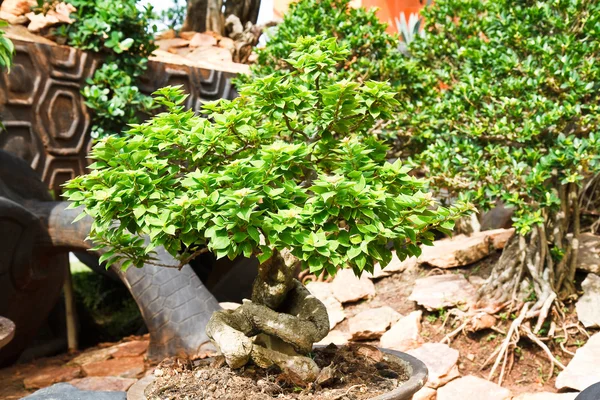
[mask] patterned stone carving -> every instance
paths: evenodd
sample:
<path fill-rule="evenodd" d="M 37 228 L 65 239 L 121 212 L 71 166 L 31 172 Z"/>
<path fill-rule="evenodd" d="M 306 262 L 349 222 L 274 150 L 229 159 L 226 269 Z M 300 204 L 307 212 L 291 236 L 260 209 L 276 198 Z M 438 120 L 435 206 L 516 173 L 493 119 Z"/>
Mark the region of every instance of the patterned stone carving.
<path fill-rule="evenodd" d="M 88 152 L 92 145 L 90 136 L 91 116 L 84 104 L 80 92 L 102 61 L 96 56 L 70 47 L 30 42 L 19 39 L 13 39 L 17 51 L 10 73 L 4 72 L 0 74 L 0 118 L 6 129 L 0 133 L 0 147 L 26 160 L 55 194 L 61 193 L 61 185 L 69 179 L 85 172 Z M 181 85 L 188 94 L 187 107 L 198 110 L 204 102 L 238 96 L 230 81 L 236 74 L 187 66 L 149 61 L 147 73 L 140 79 L 140 88 L 143 93 L 150 94 L 159 88 L 169 85 Z"/>

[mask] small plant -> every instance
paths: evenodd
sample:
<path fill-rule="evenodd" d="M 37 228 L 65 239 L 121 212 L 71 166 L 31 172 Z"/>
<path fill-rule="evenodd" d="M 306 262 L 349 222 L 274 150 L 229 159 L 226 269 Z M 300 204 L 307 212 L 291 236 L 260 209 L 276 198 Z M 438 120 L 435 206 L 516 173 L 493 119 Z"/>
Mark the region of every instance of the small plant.
<path fill-rule="evenodd" d="M 153 34 L 156 29 L 151 23 L 154 18 L 152 7 L 147 7 L 140 11 L 135 0 L 118 1 L 102 0 L 68 0 L 78 11 L 72 16 L 75 21 L 72 25 L 61 26 L 56 33 L 66 38 L 69 45 L 88 51 L 103 54 L 104 63 L 87 82 L 88 86 L 83 89 L 82 93 L 88 108 L 92 111 L 94 116 L 91 134 L 94 138 L 110 134 L 119 134 L 129 124 L 139 122 L 139 115 L 149 112 L 152 106 L 151 98 L 141 93 L 136 85 L 136 81 L 146 69 L 148 58 L 156 48 L 153 42 Z"/>
<path fill-rule="evenodd" d="M 6 37 L 4 31 L 0 29 L 0 68 L 4 68 L 9 70 L 12 64 L 12 60 L 15 50 L 14 45 L 11 40 Z M 0 20 L 0 28 L 8 27 L 8 22 Z"/>
<path fill-rule="evenodd" d="M 455 220 L 471 207 L 462 203 L 449 208 L 437 206 L 429 194 L 422 192 L 425 182 L 408 174 L 411 168 L 386 161 L 386 145 L 368 133 L 376 120 L 390 118 L 396 103 L 394 92 L 387 83 L 337 80 L 336 67 L 352 54 L 334 39 L 299 38 L 288 60 L 290 72 L 286 75 L 273 75 L 255 79 L 240 88 L 240 97 L 232 101 L 223 100 L 205 105 L 206 119 L 183 109 L 185 96 L 179 88 L 166 87 L 156 92 L 154 100 L 168 110 L 139 125 L 134 125 L 123 137 L 109 136 L 99 140 L 92 151 L 92 172 L 68 182 L 66 194 L 75 206 L 82 206 L 95 220 L 89 237 L 105 252 L 101 259 L 111 264 L 121 260 L 123 267 L 155 263 L 154 249 L 160 245 L 181 261 L 177 268 L 203 252 L 212 251 L 219 257 L 257 256 L 260 270 L 253 287 L 252 299 L 233 312 L 215 312 L 206 330 L 234 369 L 251 360 L 263 368 L 275 364 L 307 381 L 315 378 L 319 368 L 308 355 L 313 345 L 327 334 L 329 325 L 326 309 L 293 275 L 298 264 L 316 274 L 334 275 L 339 268 L 351 267 L 355 274 L 373 270 L 375 261 L 387 266 L 393 255 L 387 244 L 392 243 L 400 260 L 420 253 L 419 243 L 432 244 L 434 230 L 449 232 Z M 284 341 L 298 355 L 290 356 L 250 340 L 260 332 Z"/>

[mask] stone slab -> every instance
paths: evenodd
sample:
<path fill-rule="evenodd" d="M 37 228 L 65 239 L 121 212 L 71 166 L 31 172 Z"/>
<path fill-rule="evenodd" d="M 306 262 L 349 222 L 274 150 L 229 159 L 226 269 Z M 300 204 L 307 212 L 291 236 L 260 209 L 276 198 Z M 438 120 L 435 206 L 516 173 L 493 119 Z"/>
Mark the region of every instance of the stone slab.
<path fill-rule="evenodd" d="M 67 383 L 59 383 L 40 390 L 22 399 L 27 400 L 127 400 L 126 392 L 83 391 Z"/>

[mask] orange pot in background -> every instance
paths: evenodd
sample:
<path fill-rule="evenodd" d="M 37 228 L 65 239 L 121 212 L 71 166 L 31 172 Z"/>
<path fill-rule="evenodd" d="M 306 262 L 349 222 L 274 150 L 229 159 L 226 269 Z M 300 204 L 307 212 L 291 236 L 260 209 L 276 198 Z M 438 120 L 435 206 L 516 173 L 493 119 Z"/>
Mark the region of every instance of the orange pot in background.
<path fill-rule="evenodd" d="M 426 2 L 425 0 L 361 0 L 361 6 L 362 6 L 368 9 L 374 7 L 378 7 L 379 9 L 377 15 L 382 22 L 386 22 L 388 25 L 388 32 L 393 33 L 397 33 L 398 31 L 396 25 L 395 19 L 400 17 L 401 13 L 403 13 L 407 19 L 412 14 L 418 14 Z"/>
<path fill-rule="evenodd" d="M 396 18 L 400 18 L 401 13 L 404 13 L 407 19 L 412 14 L 418 14 L 419 12 L 426 2 L 426 0 L 354 0 L 350 3 L 355 7 L 362 6 L 368 9 L 375 7 L 379 8 L 377 14 L 380 20 L 388 24 L 388 32 L 393 33 L 397 33 L 398 32 L 395 21 Z M 274 0 L 274 16 L 281 18 L 288 8 L 288 7 L 292 0 Z"/>

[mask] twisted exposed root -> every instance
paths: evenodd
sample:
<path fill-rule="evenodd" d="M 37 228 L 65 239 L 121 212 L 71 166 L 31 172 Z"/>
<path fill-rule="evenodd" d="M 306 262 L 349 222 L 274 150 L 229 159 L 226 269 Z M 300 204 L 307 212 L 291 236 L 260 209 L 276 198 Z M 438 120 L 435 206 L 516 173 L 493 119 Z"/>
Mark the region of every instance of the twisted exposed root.
<path fill-rule="evenodd" d="M 254 301 L 244 300 L 242 305 L 235 310 L 224 310 L 214 313 L 207 326 L 206 332 L 220 350 L 230 368 L 239 368 L 251 361 L 264 368 L 276 365 L 296 382 L 311 382 L 315 380 L 320 370 L 314 361 L 305 355 L 311 351 L 313 344 L 326 336 L 329 330 L 329 321 L 325 306 L 317 299 L 297 280 L 293 280 L 286 294 L 280 295 L 273 291 L 275 284 L 268 287 L 269 291 L 266 295 L 256 296 L 256 288 L 262 287 L 261 281 L 255 284 L 254 299 L 267 299 L 272 303 L 279 297 L 281 306 L 276 310 Z"/>

